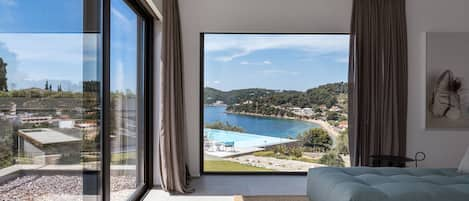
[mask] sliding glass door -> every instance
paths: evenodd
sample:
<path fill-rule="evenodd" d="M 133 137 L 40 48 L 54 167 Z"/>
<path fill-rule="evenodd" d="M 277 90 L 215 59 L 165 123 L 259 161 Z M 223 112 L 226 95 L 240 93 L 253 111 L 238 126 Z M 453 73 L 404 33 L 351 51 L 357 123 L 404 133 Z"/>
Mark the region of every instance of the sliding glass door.
<path fill-rule="evenodd" d="M 126 200 L 134 193 L 136 189 L 143 186 L 144 182 L 144 177 L 143 160 L 144 156 L 143 147 L 145 142 L 144 133 L 144 99 L 145 95 L 143 90 L 144 84 L 143 80 L 144 76 L 144 58 L 143 54 L 145 49 L 144 20 L 141 15 L 123 0 L 111 0 L 110 31 L 110 113 L 111 120 L 110 125 L 111 173 L 110 181 L 111 189 L 111 200 Z"/>
<path fill-rule="evenodd" d="M 0 1 L 0 200 L 55 200 L 59 201 L 82 200 L 137 200 L 151 185 L 151 143 L 150 122 L 152 118 L 151 111 L 152 82 L 151 75 L 151 51 L 152 19 L 143 7 L 134 1 L 114 0 L 76 0 L 72 1 L 54 0 L 24 0 L 20 1 Z"/>

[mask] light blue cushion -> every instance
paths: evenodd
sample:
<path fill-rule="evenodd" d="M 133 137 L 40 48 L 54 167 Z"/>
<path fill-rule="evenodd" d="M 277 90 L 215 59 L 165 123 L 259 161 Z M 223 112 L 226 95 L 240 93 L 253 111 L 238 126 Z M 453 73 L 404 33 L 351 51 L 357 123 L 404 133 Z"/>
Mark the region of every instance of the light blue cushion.
<path fill-rule="evenodd" d="M 459 174 L 456 169 L 394 168 L 341 168 L 326 167 L 322 168 L 313 168 L 309 170 L 308 174 L 307 193 L 311 201 L 469 201 L 469 175 Z"/>

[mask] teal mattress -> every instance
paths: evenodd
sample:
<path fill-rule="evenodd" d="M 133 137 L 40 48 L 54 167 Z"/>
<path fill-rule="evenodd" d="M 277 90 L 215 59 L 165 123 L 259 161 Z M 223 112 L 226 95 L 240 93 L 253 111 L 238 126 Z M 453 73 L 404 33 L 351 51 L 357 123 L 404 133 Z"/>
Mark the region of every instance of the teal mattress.
<path fill-rule="evenodd" d="M 459 173 L 454 169 L 394 168 L 338 168 L 327 167 L 323 168 L 313 168 L 308 171 L 307 194 L 311 201 L 469 201 L 469 175 Z"/>

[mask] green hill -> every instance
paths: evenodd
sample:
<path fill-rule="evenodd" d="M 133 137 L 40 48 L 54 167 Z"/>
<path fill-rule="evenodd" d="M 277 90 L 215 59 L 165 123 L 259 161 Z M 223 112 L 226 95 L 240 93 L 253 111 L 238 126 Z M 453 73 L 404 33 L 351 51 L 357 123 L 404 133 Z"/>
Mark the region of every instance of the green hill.
<path fill-rule="evenodd" d="M 204 104 L 211 104 L 217 101 L 222 101 L 227 105 L 240 104 L 249 101 L 255 102 L 259 104 L 296 107 L 310 107 L 314 105 L 325 105 L 328 107 L 338 104 L 346 96 L 348 89 L 347 83 L 341 82 L 339 83 L 335 83 L 327 84 L 306 90 L 306 92 L 297 91 L 262 89 L 257 88 L 226 91 L 227 92 L 208 87 L 204 89 Z"/>

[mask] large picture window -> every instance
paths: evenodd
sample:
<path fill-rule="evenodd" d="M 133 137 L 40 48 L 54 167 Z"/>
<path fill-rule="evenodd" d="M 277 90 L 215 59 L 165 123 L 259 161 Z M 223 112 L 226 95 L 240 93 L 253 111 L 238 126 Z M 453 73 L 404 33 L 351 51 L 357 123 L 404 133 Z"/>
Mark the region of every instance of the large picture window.
<path fill-rule="evenodd" d="M 347 119 L 347 90 L 349 34 L 240 34 L 204 33 L 201 36 L 202 61 L 201 112 L 203 116 L 201 124 L 201 155 L 204 162 L 200 164 L 204 173 L 235 173 L 258 172 L 269 173 L 276 172 L 301 173 L 312 167 L 331 166 L 349 166 L 348 140 L 347 133 L 348 126 Z"/>

